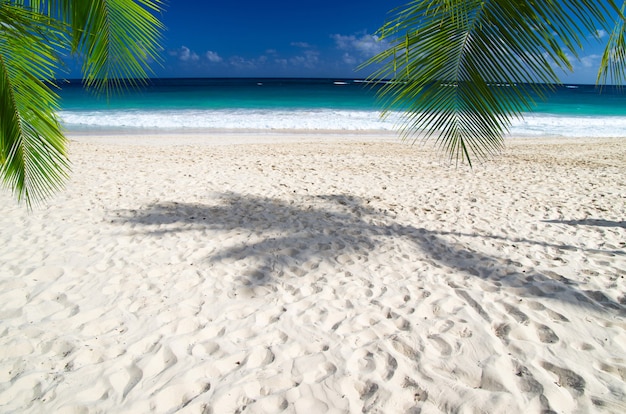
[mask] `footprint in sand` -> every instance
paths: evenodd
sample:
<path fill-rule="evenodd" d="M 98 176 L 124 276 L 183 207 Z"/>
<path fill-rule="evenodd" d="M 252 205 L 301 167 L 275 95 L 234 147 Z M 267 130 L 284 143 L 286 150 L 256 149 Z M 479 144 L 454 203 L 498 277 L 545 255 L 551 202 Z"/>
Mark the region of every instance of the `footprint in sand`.
<path fill-rule="evenodd" d="M 275 358 L 275 354 L 267 347 L 255 347 L 250 353 L 244 362 L 248 367 L 252 369 L 261 368 L 266 366 L 273 362 Z"/>
<path fill-rule="evenodd" d="M 355 367 L 357 372 L 364 373 L 368 373 L 374 371 L 376 368 L 376 363 L 374 359 L 374 354 L 364 349 L 358 349 L 348 361 L 348 366 L 353 365 L 351 366 Z"/>
<path fill-rule="evenodd" d="M 507 323 L 499 323 L 501 324 L 497 324 L 494 328 L 495 335 L 500 339 L 506 344 L 510 343 L 509 342 L 509 336 L 511 329 L 510 325 Z"/>
<path fill-rule="evenodd" d="M 69 300 L 68 299 L 66 294 L 60 294 L 51 300 L 55 301 L 64 307 L 51 315 L 51 319 L 54 320 L 67 319 L 78 314 L 80 310 L 79 306 L 78 306 Z"/>
<path fill-rule="evenodd" d="M 417 402 L 425 402 L 428 398 L 428 393 L 426 390 L 419 386 L 419 384 L 410 378 L 406 376 L 402 385 L 403 388 L 410 388 L 414 390 L 414 400 L 417 404 Z"/>
<path fill-rule="evenodd" d="M 438 324 L 439 325 L 437 329 L 440 333 L 445 333 L 447 332 L 454 327 L 455 323 L 451 320 L 448 319 Z"/>
<path fill-rule="evenodd" d="M 319 383 L 331 376 L 337 371 L 337 367 L 332 363 L 327 360 L 327 356 L 322 353 L 310 354 L 312 355 L 302 356 L 294 359 L 291 371 L 291 378 L 301 384 L 306 384 Z"/>
<path fill-rule="evenodd" d="M 468 292 L 458 289 L 454 289 L 455 293 L 460 297 L 466 301 L 470 306 L 472 308 L 484 319 L 488 322 L 491 322 L 491 319 L 487 313 L 481 305 L 474 299 L 470 296 Z"/>
<path fill-rule="evenodd" d="M 558 380 L 557 385 L 567 388 L 569 392 L 575 395 L 580 395 L 584 394 L 586 385 L 584 378 L 572 371 L 568 369 L 559 367 L 552 364 L 545 361 L 541 363 L 542 367 L 558 376 Z"/>
<path fill-rule="evenodd" d="M 143 376 L 143 371 L 134 363 L 122 371 L 117 372 L 110 376 L 110 382 L 113 387 L 116 391 L 122 395 L 123 400 L 141 380 Z"/>
<path fill-rule="evenodd" d="M 534 394 L 542 394 L 544 389 L 540 382 L 536 380 L 528 368 L 514 361 L 515 365 L 515 374 L 520 380 L 520 384 L 519 388 L 524 392 Z"/>
<path fill-rule="evenodd" d="M 536 323 L 536 327 L 538 336 L 541 342 L 546 343 L 555 343 L 559 341 L 559 338 L 554 332 L 551 328 L 545 325 Z"/>
<path fill-rule="evenodd" d="M 314 380 L 314 382 L 319 383 L 331 376 L 334 375 L 337 370 L 337 368 L 333 363 L 329 362 L 324 362 L 318 369 L 318 375 Z"/>
<path fill-rule="evenodd" d="M 419 352 L 409 345 L 407 344 L 396 336 L 390 338 L 392 345 L 394 349 L 402 354 L 410 360 L 416 362 L 420 359 Z"/>
<path fill-rule="evenodd" d="M 161 346 L 157 352 L 143 359 L 139 365 L 143 367 L 143 376 L 147 379 L 156 377 L 175 365 L 179 360 L 168 346 Z"/>
<path fill-rule="evenodd" d="M 396 313 L 392 311 L 388 311 L 386 314 L 386 318 L 389 319 L 393 320 L 394 323 L 397 328 L 401 330 L 406 331 L 410 330 L 410 322 L 403 317 Z"/>
<path fill-rule="evenodd" d="M 46 352 L 51 351 L 58 356 L 65 358 L 72 354 L 76 350 L 75 346 L 71 343 L 66 341 L 51 341 L 46 344 L 42 349 Z"/>
<path fill-rule="evenodd" d="M 535 378 L 527 367 L 519 364 L 520 363 L 515 363 L 515 374 L 519 379 L 518 386 L 521 391 L 532 395 L 536 395 L 539 397 L 539 401 L 542 412 L 552 412 L 548 399 L 544 394 L 544 386 L 538 381 Z"/>
<path fill-rule="evenodd" d="M 396 370 L 398 366 L 397 360 L 390 354 L 387 354 L 387 367 L 385 375 L 383 376 L 385 380 L 390 380 L 395 374 Z"/>
<path fill-rule="evenodd" d="M 547 312 L 550 317 L 551 318 L 555 321 L 560 322 L 569 322 L 569 319 L 563 315 L 559 313 L 549 309 L 547 309 Z"/>
<path fill-rule="evenodd" d="M 361 400 L 365 401 L 373 397 L 376 392 L 378 391 L 379 387 L 375 382 L 372 382 L 368 380 L 363 384 L 359 388 L 358 390 L 359 394 Z"/>
<path fill-rule="evenodd" d="M 546 311 L 546 312 L 551 319 L 558 322 L 569 322 L 569 319 L 568 319 L 563 315 L 548 308 L 544 305 L 538 302 L 537 302 L 532 301 L 528 303 L 528 305 L 531 309 L 538 311 Z"/>
<path fill-rule="evenodd" d="M 152 397 L 154 403 L 154 407 L 165 412 L 178 412 L 189 405 L 195 400 L 203 394 L 211 390 L 211 384 L 208 382 L 199 382 L 195 383 L 170 384 L 156 391 Z"/>
<path fill-rule="evenodd" d="M 624 367 L 617 365 L 610 365 L 606 363 L 600 363 L 598 367 L 599 369 L 616 377 L 621 379 L 622 381 L 626 382 L 626 367 Z"/>
<path fill-rule="evenodd" d="M 525 325 L 527 325 L 529 321 L 529 317 L 523 312 L 516 307 L 508 304 L 504 304 L 505 309 L 507 313 L 511 316 L 519 323 Z"/>
<path fill-rule="evenodd" d="M 539 311 L 545 310 L 546 308 L 542 303 L 534 301 L 530 301 L 529 303 L 528 301 L 528 305 L 531 309 Z"/>
<path fill-rule="evenodd" d="M 434 342 L 437 348 L 441 355 L 442 356 L 450 356 L 452 353 L 453 348 L 450 344 L 438 335 L 429 335 L 428 338 Z"/>
<path fill-rule="evenodd" d="M 289 407 L 289 403 L 285 397 L 281 395 L 270 395 L 252 403 L 247 408 L 252 412 L 275 413 L 279 413 L 285 411 Z"/>
<path fill-rule="evenodd" d="M 620 306 L 613 302 L 613 300 L 600 291 L 586 291 L 585 294 L 600 304 L 601 306 L 613 309 L 619 310 Z"/>
<path fill-rule="evenodd" d="M 360 400 L 363 401 L 363 405 L 360 411 L 364 413 L 375 412 L 379 412 L 379 407 L 384 406 L 386 401 L 393 395 L 390 392 L 381 387 L 375 382 L 368 380 L 363 384 L 356 385 L 356 389 L 359 395 Z"/>
<path fill-rule="evenodd" d="M 360 349 L 355 352 L 348 362 L 348 366 L 353 368 L 356 371 L 362 374 L 366 374 L 376 371 L 378 375 L 386 380 L 390 380 L 394 376 L 398 366 L 398 362 L 393 356 L 383 349 L 378 347 L 372 352 L 364 349 Z"/>

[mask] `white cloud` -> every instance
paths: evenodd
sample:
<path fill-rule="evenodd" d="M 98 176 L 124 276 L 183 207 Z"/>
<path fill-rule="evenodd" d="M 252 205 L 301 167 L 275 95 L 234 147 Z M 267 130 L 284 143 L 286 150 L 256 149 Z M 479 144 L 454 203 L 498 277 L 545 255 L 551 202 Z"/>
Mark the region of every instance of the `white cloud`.
<path fill-rule="evenodd" d="M 601 39 L 607 36 L 608 34 L 605 30 L 601 29 L 597 29 L 594 33 L 592 33 L 590 37 L 596 39 Z"/>
<path fill-rule="evenodd" d="M 253 59 L 246 59 L 240 56 L 233 56 L 229 58 L 229 64 L 238 69 L 253 69 L 257 67 L 257 60 Z"/>
<path fill-rule="evenodd" d="M 565 56 L 570 62 L 572 66 L 572 71 L 560 67 L 545 53 L 544 55 L 559 77 L 561 82 L 566 83 L 587 83 L 594 84 L 601 59 L 601 55 L 597 54 L 591 54 L 577 57 L 572 55 L 571 53 L 565 52 Z"/>
<path fill-rule="evenodd" d="M 314 68 L 319 62 L 319 52 L 311 50 L 307 50 L 301 55 L 290 58 L 289 61 L 292 65 L 305 67 L 310 68 Z"/>
<path fill-rule="evenodd" d="M 335 34 L 331 36 L 335 41 L 337 48 L 348 51 L 348 53 L 356 53 L 363 57 L 371 57 L 387 49 L 389 45 L 386 41 L 381 40 L 378 36 L 374 35 L 364 34 L 360 36 Z"/>
<path fill-rule="evenodd" d="M 339 49 L 349 49 L 351 45 L 351 43 L 355 40 L 355 36 L 349 36 L 337 34 L 331 35 L 332 36 L 330 37 L 334 39 L 336 44 Z"/>
<path fill-rule="evenodd" d="M 578 70 L 582 68 L 591 68 L 598 69 L 601 59 L 601 55 L 596 54 L 592 54 L 584 56 L 576 57 L 566 52 L 565 54 L 570 62 L 572 63 L 573 69 L 574 71 Z"/>
<path fill-rule="evenodd" d="M 223 58 L 219 56 L 216 52 L 211 51 L 207 51 L 205 54 L 205 56 L 210 62 L 214 63 L 218 63 L 223 61 Z"/>
<path fill-rule="evenodd" d="M 181 61 L 197 61 L 200 59 L 199 55 L 185 46 L 183 46 L 177 51 L 177 55 Z"/>
<path fill-rule="evenodd" d="M 601 59 L 601 55 L 594 54 L 590 55 L 584 56 L 580 58 L 580 62 L 584 68 L 598 68 Z"/>
<path fill-rule="evenodd" d="M 173 57 L 178 58 L 178 60 L 187 64 L 194 64 L 194 66 L 201 66 L 206 65 L 206 62 L 213 63 L 219 63 L 225 60 L 216 52 L 208 50 L 204 54 L 200 55 L 193 50 L 186 46 L 182 46 L 178 49 L 168 51 L 168 54 Z"/>
<path fill-rule="evenodd" d="M 344 53 L 342 58 L 344 63 L 345 63 L 351 66 L 358 64 L 358 63 L 355 57 L 348 53 Z"/>

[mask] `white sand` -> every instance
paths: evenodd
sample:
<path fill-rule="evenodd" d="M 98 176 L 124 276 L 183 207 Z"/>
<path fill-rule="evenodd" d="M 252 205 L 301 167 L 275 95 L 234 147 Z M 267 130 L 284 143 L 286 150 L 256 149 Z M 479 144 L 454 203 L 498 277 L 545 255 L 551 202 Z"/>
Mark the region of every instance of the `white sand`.
<path fill-rule="evenodd" d="M 0 194 L 0 403 L 1 413 L 235 413 L 361 413 L 459 413 L 626 412 L 626 139 L 511 139 L 503 156 L 470 170 L 446 166 L 440 155 L 426 148 L 399 143 L 394 136 L 222 134 L 146 137 L 81 137 L 71 143 L 73 174 L 66 190 L 30 214 L 5 191 Z"/>

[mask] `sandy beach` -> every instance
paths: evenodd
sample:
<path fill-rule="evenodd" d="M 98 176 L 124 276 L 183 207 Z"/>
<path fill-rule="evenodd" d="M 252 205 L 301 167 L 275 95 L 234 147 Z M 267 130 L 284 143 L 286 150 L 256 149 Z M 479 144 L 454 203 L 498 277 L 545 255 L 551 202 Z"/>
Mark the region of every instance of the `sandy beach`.
<path fill-rule="evenodd" d="M 71 136 L 70 154 L 74 170 L 65 190 L 30 213 L 4 190 L 0 194 L 0 412 L 5 413 L 525 413 L 626 413 L 626 139 L 509 138 L 503 155 L 473 168 L 449 166 L 444 155 L 427 146 L 402 144 L 394 134 L 220 133 L 147 136 Z"/>

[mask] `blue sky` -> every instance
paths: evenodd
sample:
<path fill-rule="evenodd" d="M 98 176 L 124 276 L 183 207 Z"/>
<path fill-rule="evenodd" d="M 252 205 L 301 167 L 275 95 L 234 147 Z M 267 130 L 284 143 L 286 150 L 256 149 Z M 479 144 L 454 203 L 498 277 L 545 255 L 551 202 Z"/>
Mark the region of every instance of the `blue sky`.
<path fill-rule="evenodd" d="M 368 77 L 369 71 L 354 71 L 358 65 L 386 46 L 375 37 L 376 30 L 391 16 L 390 11 L 406 4 L 407 0 L 170 0 L 160 18 L 167 27 L 163 37 L 163 62 L 161 67 L 154 65 L 155 75 L 159 77 L 328 77 L 333 78 Z M 591 32 L 578 61 L 573 59 L 574 73 L 561 77 L 565 83 L 594 83 L 603 47 L 608 37 L 604 31 L 599 31 L 595 36 Z"/>
<path fill-rule="evenodd" d="M 405 4 L 405 0 L 283 0 L 265 1 L 235 0 L 227 1 L 187 0 L 179 1 L 171 0 L 161 18 L 167 28 L 163 38 L 164 58 L 163 68 L 154 68 L 159 76 L 176 77 L 198 76 L 203 77 L 235 77 L 239 76 L 262 77 L 343 77 L 368 76 L 366 72 L 355 72 L 356 66 L 382 49 L 383 44 L 376 41 L 375 32 L 388 18 L 390 10 Z"/>

